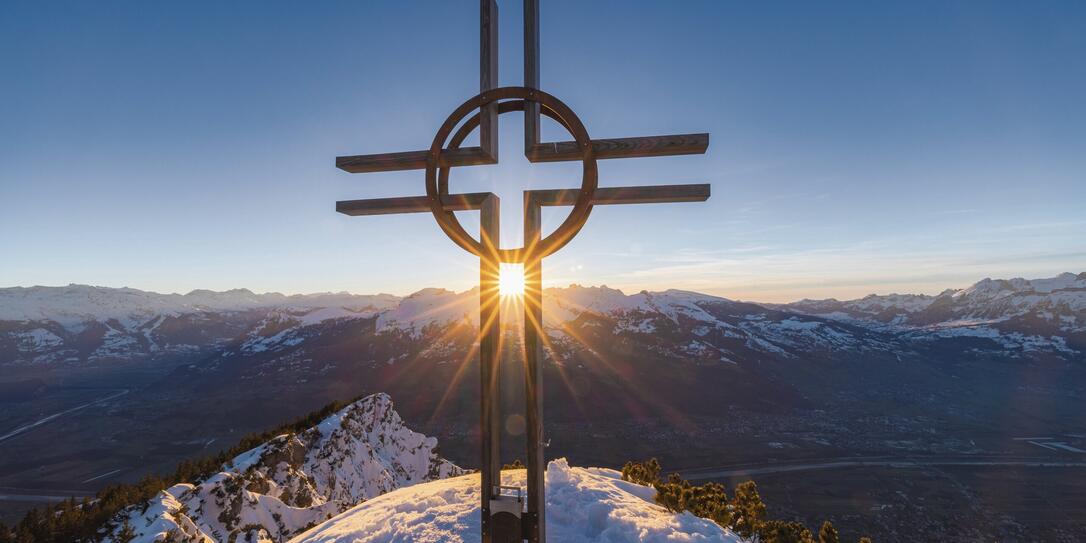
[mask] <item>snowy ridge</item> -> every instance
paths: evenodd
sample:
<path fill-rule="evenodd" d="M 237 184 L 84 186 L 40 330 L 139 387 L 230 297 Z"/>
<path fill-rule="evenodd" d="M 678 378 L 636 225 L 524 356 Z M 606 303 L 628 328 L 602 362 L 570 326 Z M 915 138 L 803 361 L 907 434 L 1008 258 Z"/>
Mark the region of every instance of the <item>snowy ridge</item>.
<path fill-rule="evenodd" d="M 241 351 L 253 353 L 298 345 L 308 337 L 307 328 L 326 322 L 347 319 L 370 318 L 380 313 L 372 307 L 358 310 L 335 306 L 316 309 L 278 309 L 270 311 L 265 317 L 247 336 L 246 340 L 241 346 Z"/>
<path fill-rule="evenodd" d="M 577 343 L 565 340 L 564 335 L 577 336 L 581 334 L 572 328 L 587 325 L 608 330 L 614 335 L 633 334 L 660 338 L 656 351 L 664 355 L 707 361 L 733 363 L 742 351 L 792 358 L 813 350 L 846 350 L 858 352 L 890 348 L 889 344 L 860 330 L 824 319 L 778 312 L 758 305 L 735 302 L 724 298 L 673 289 L 662 292 L 642 292 L 630 295 L 605 287 L 583 287 L 574 285 L 566 289 L 546 289 L 544 296 L 544 316 L 549 335 L 557 342 Z"/>
<path fill-rule="evenodd" d="M 185 294 L 161 294 L 133 289 L 70 285 L 66 287 L 0 288 L 0 362 L 45 363 L 129 359 L 148 356 L 188 353 L 221 347 L 245 335 L 243 350 L 257 352 L 282 344 L 288 345 L 300 343 L 299 330 L 328 320 L 368 317 L 397 306 L 400 298 L 385 294 L 363 296 L 344 293 L 326 293 L 287 296 L 277 293 L 255 294 L 245 289 L 217 292 L 198 290 Z"/>
<path fill-rule="evenodd" d="M 787 308 L 805 313 L 832 316 L 840 320 L 852 319 L 857 321 L 872 320 L 884 323 L 900 324 L 912 314 L 925 310 L 934 300 L 936 296 L 904 294 L 877 295 L 872 294 L 860 299 L 842 302 L 835 299 L 817 300 L 806 299 L 781 306 Z"/>
<path fill-rule="evenodd" d="M 550 325 L 557 326 L 574 319 L 584 312 L 603 315 L 614 315 L 646 313 L 661 314 L 678 323 L 680 316 L 698 321 L 715 322 L 715 318 L 698 305 L 698 302 L 715 301 L 727 301 L 721 298 L 702 294 L 672 289 L 656 293 L 645 291 L 632 295 L 626 295 L 620 290 L 603 287 L 583 287 L 579 285 L 572 285 L 564 289 L 554 288 L 546 289 L 544 293 L 544 316 L 550 319 Z"/>
<path fill-rule="evenodd" d="M 990 340 L 994 345 L 993 350 L 1006 350 L 1016 352 L 1054 352 L 1070 355 L 1081 354 L 1086 337 L 1086 272 L 1078 274 L 1066 273 L 1050 278 L 1029 280 L 1020 278 L 1006 280 L 986 278 L 965 289 L 945 291 L 937 296 L 897 295 L 881 296 L 871 295 L 861 299 L 843 302 L 835 300 L 805 300 L 780 307 L 789 310 L 897 333 L 907 338 L 923 341 L 970 338 Z"/>
<path fill-rule="evenodd" d="M 377 323 L 377 331 L 401 330 L 415 337 L 432 324 L 441 326 L 456 322 L 462 322 L 478 327 L 479 292 L 477 288 L 459 293 L 444 289 L 428 288 L 417 292 L 403 299 L 393 308 L 381 313 Z"/>
<path fill-rule="evenodd" d="M 221 292 L 195 290 L 187 294 L 162 294 L 129 288 L 112 288 L 73 284 L 65 287 L 17 287 L 0 289 L 0 320 L 13 321 L 53 321 L 77 333 L 86 322 L 115 320 L 125 328 L 133 329 L 159 316 L 214 312 L 233 312 L 272 307 L 303 309 L 325 308 L 334 306 L 357 310 L 370 309 L 382 309 L 394 306 L 400 298 L 387 294 L 357 295 L 346 293 L 324 293 L 288 296 L 278 293 L 255 294 L 247 289 L 237 289 Z"/>
<path fill-rule="evenodd" d="M 738 536 L 714 523 L 685 512 L 680 514 L 670 513 L 654 502 L 655 489 L 620 480 L 620 474 L 611 469 L 570 467 L 564 458 L 549 463 L 545 476 L 547 506 L 546 529 L 549 542 L 608 542 L 612 543 L 657 542 L 741 542 Z M 480 532 L 479 479 L 477 475 L 467 475 L 398 490 L 362 504 L 292 539 L 291 543 L 377 543 L 408 541 L 432 543 L 478 541 Z M 502 472 L 502 484 L 524 487 L 526 483 L 524 470 Z"/>
<path fill-rule="evenodd" d="M 660 350 L 704 360 L 733 361 L 743 350 L 797 359 L 813 350 L 834 351 L 910 350 L 912 346 L 938 345 L 996 356 L 1020 356 L 1027 353 L 1054 353 L 1063 357 L 1077 357 L 1086 351 L 1086 274 L 1064 274 L 1048 279 L 983 280 L 966 289 L 945 291 L 937 296 L 900 294 L 868 296 L 857 300 L 808 300 L 782 305 L 757 305 L 681 290 L 628 294 L 606 287 L 547 288 L 544 293 L 545 327 L 556 342 L 566 341 L 584 324 L 599 325 L 617 336 L 631 334 L 667 336 Z M 256 294 L 243 289 L 224 292 L 194 291 L 185 295 L 74 285 L 67 287 L 0 288 L 0 364 L 107 362 L 177 354 L 228 352 L 254 354 L 298 348 L 338 323 L 372 318 L 375 333 L 397 335 L 408 341 L 434 341 L 453 327 L 478 328 L 478 289 L 458 292 L 427 288 L 404 298 L 387 295 L 318 294 L 308 295 Z M 506 310 L 502 319 L 519 321 L 521 312 Z"/>
<path fill-rule="evenodd" d="M 968 319 L 1003 320 L 1039 309 L 1058 308 L 1074 312 L 1086 310 L 1086 272 L 1077 275 L 1065 273 L 1053 278 L 1029 280 L 1018 278 L 1007 280 L 986 278 L 965 289 L 947 290 L 937 296 L 917 295 L 869 295 L 858 300 L 840 301 L 835 299 L 798 301 L 781 307 L 810 314 L 827 315 L 896 324 L 927 323 L 943 316 L 938 322 L 964 321 Z"/>
<path fill-rule="evenodd" d="M 353 403 L 306 431 L 295 435 L 283 435 L 236 457 L 218 473 L 194 484 L 179 484 L 161 492 L 144 507 L 135 507 L 119 515 L 109 541 L 114 541 L 126 524 L 136 533 L 135 543 L 159 541 L 168 534 L 199 542 L 220 542 L 240 540 L 280 541 L 357 504 L 404 486 L 464 474 L 463 470 L 436 455 L 437 440 L 406 429 L 387 394 L 375 394 Z"/>

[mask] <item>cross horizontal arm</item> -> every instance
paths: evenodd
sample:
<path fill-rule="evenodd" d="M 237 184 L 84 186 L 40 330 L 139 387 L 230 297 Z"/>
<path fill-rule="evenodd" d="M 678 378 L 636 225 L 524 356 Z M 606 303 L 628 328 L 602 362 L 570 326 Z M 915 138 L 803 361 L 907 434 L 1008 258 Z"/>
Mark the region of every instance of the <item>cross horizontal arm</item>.
<path fill-rule="evenodd" d="M 687 184 L 685 185 L 671 185 L 600 188 L 596 190 L 592 201 L 592 205 L 699 202 L 707 200 L 710 196 L 710 184 Z M 537 190 L 527 191 L 527 196 L 536 204 L 542 206 L 574 206 L 580 189 L 554 189 L 552 190 Z"/>
<path fill-rule="evenodd" d="M 336 158 L 336 167 L 349 173 L 365 173 L 391 171 L 425 169 L 429 151 L 409 151 L 366 155 L 341 156 Z M 444 150 L 441 155 L 441 160 L 451 166 L 468 166 L 475 165 L 496 164 L 498 160 L 479 147 L 467 147 L 463 148 Z"/>
<path fill-rule="evenodd" d="M 356 216 L 413 213 L 427 213 L 431 211 L 428 197 L 424 196 L 339 201 L 336 202 L 336 211 L 345 215 Z M 444 209 L 448 211 L 458 211 L 479 210 L 487 197 L 493 196 L 492 192 L 480 193 L 455 194 L 445 196 L 443 203 Z"/>
<path fill-rule="evenodd" d="M 701 154 L 706 152 L 709 141 L 709 133 L 692 134 L 665 135 L 653 136 L 605 139 L 593 139 L 593 147 L 596 159 L 628 158 Z M 572 141 L 542 143 L 534 145 L 526 155 L 530 162 L 574 161 L 582 159 L 582 154 L 576 142 Z"/>
<path fill-rule="evenodd" d="M 705 154 L 709 140 L 709 133 L 687 134 L 607 139 L 593 139 L 593 147 L 597 159 L 630 158 L 698 154 Z M 350 173 L 365 173 L 391 171 L 425 169 L 429 151 L 409 151 L 366 155 L 341 156 L 336 158 L 336 167 Z M 574 141 L 535 144 L 528 156 L 531 162 L 580 161 L 583 155 Z M 444 164 L 450 166 L 464 166 L 496 164 L 498 160 L 480 147 L 469 147 L 442 150 L 441 159 Z"/>

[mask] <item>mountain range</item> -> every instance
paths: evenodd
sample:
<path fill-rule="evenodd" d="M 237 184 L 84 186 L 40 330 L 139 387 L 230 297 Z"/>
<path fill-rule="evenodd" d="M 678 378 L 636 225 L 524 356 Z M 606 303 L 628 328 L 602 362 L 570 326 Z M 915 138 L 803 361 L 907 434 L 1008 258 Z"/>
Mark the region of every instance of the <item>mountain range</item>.
<path fill-rule="evenodd" d="M 679 290 L 627 294 L 611 288 L 577 286 L 545 289 L 545 324 L 556 343 L 570 340 L 570 326 L 583 318 L 600 317 L 612 320 L 614 334 L 680 333 L 685 341 L 672 354 L 727 363 L 744 354 L 759 353 L 789 357 L 815 350 L 894 350 L 904 352 L 935 347 L 954 348 L 971 355 L 1080 357 L 1086 348 L 1086 276 L 1086 272 L 1045 279 L 982 280 L 965 289 L 945 291 L 938 295 L 872 295 L 856 300 L 805 300 L 788 304 L 755 304 Z M 430 287 L 406 297 L 333 293 L 286 296 L 278 293 L 256 294 L 244 289 L 216 292 L 199 290 L 184 294 L 161 294 L 133 289 L 72 285 L 65 287 L 0 288 L 0 364 L 75 364 L 183 356 L 220 351 L 258 352 L 290 348 L 319 333 L 320 327 L 352 320 L 373 320 L 376 333 L 421 337 L 452 326 L 477 326 L 478 291 L 454 292 Z"/>

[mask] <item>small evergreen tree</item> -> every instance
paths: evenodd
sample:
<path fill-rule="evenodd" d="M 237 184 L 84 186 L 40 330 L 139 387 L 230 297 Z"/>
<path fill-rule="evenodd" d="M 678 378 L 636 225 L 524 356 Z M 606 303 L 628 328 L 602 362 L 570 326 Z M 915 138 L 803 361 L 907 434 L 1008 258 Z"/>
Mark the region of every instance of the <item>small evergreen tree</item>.
<path fill-rule="evenodd" d="M 653 485 L 657 492 L 656 498 L 656 502 L 664 507 L 671 512 L 681 512 L 685 510 L 685 505 L 688 500 L 688 495 L 692 493 L 692 486 L 688 481 L 682 480 L 677 474 L 673 473 L 669 475 L 667 482 L 656 481 Z"/>
<path fill-rule="evenodd" d="M 649 460 L 641 463 L 633 462 L 627 462 L 622 469 L 622 479 L 631 482 L 648 486 L 652 486 L 661 482 L 660 476 L 661 468 L 659 461 L 655 457 Z"/>
<path fill-rule="evenodd" d="M 727 527 L 731 525 L 733 516 L 724 484 L 712 482 L 692 488 L 691 496 L 685 508 L 697 516 L 711 520 L 722 526 Z"/>
<path fill-rule="evenodd" d="M 657 491 L 656 502 L 672 512 L 679 512 L 688 511 L 699 517 L 709 519 L 724 527 L 730 527 L 732 523 L 732 513 L 724 485 L 712 482 L 697 486 L 693 485 L 676 474 L 672 473 L 668 478 L 667 482 L 658 482 L 653 485 Z"/>
<path fill-rule="evenodd" d="M 759 495 L 756 484 L 752 481 L 746 481 L 737 485 L 732 502 L 735 517 L 732 526 L 733 530 L 740 535 L 747 538 L 754 536 L 765 519 L 766 513 L 766 508 Z"/>
<path fill-rule="evenodd" d="M 135 531 L 130 524 L 128 519 L 125 518 L 124 522 L 114 539 L 119 543 L 128 543 L 135 539 L 137 535 Z"/>
<path fill-rule="evenodd" d="M 823 523 L 819 532 L 819 543 L 840 543 L 840 540 L 838 532 L 830 521 L 827 520 Z"/>
<path fill-rule="evenodd" d="M 163 539 L 163 543 L 185 543 L 186 536 L 178 529 L 169 529 L 165 534 Z"/>
<path fill-rule="evenodd" d="M 760 543 L 814 543 L 813 533 L 801 523 L 793 521 L 769 520 L 761 524 L 758 531 Z"/>

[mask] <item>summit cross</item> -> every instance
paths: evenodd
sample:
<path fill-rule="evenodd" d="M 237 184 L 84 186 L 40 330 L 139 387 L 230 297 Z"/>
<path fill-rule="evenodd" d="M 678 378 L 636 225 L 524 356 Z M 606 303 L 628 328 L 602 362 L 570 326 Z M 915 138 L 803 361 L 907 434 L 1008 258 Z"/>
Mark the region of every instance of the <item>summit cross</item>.
<path fill-rule="evenodd" d="M 710 137 L 705 133 L 600 139 L 592 139 L 578 117 L 563 102 L 540 89 L 539 0 L 524 0 L 524 79 L 521 87 L 498 87 L 498 8 L 496 0 L 480 0 L 480 93 L 459 105 L 440 127 L 428 150 L 336 157 L 336 167 L 350 173 L 425 170 L 425 196 L 336 201 L 336 211 L 351 216 L 430 212 L 451 241 L 480 258 L 480 318 L 479 322 L 481 477 L 481 532 L 483 543 L 545 542 L 545 515 L 543 413 L 543 359 L 542 260 L 568 244 L 584 225 L 594 205 L 603 205 L 705 201 L 710 195 L 709 184 L 598 187 L 597 160 L 606 159 L 704 154 Z M 499 235 L 499 198 L 493 193 L 450 194 L 448 181 L 451 167 L 498 163 L 498 115 L 515 111 L 524 113 L 524 153 L 530 162 L 582 161 L 582 176 L 580 189 L 526 190 L 523 194 L 524 246 L 513 249 L 501 249 Z M 524 266 L 524 396 L 526 404 L 527 489 L 502 486 L 500 473 L 501 397 L 499 388 L 501 321 L 498 278 L 501 263 L 516 263 Z M 551 234 L 541 235 L 541 208 L 546 206 L 573 206 L 569 215 Z M 570 132 L 573 141 L 540 142 L 541 115 L 549 117 Z M 456 218 L 455 211 L 480 211 L 479 239 L 467 232 Z M 465 138 L 478 128 L 479 146 L 461 147 Z"/>

